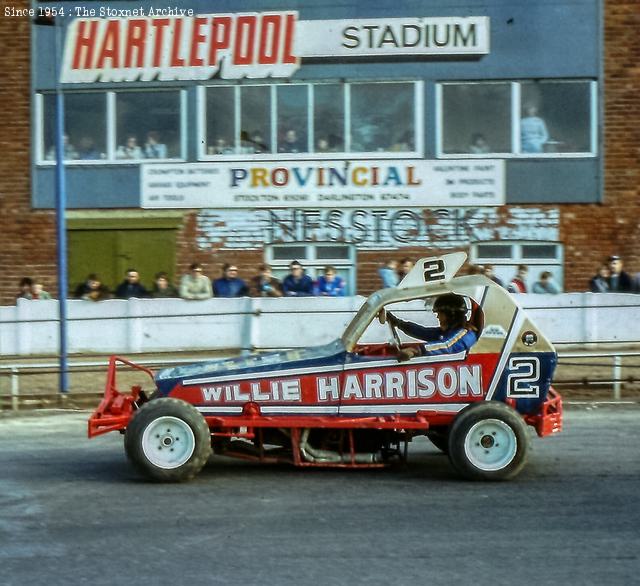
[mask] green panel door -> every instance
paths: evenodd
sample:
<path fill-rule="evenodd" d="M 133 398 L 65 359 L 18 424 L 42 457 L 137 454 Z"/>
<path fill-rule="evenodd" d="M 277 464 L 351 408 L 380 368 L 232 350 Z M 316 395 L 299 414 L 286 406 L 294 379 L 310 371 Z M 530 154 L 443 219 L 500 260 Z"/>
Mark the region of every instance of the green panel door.
<path fill-rule="evenodd" d="M 161 271 L 167 271 L 173 280 L 175 268 L 175 251 L 176 231 L 172 229 L 95 229 L 91 230 L 69 230 L 68 235 L 68 260 L 69 286 L 72 294 L 77 285 L 84 280 L 89 273 L 97 273 L 112 292 L 123 279 L 127 268 L 134 268 L 139 271 L 142 283 L 151 290 L 155 273 Z"/>
<path fill-rule="evenodd" d="M 78 285 L 86 280 L 87 275 L 91 273 L 97 273 L 103 282 L 111 288 L 113 284 L 120 276 L 116 253 L 118 238 L 118 231 L 112 230 L 69 230 L 68 235 L 68 277 L 69 289 L 71 296 Z"/>

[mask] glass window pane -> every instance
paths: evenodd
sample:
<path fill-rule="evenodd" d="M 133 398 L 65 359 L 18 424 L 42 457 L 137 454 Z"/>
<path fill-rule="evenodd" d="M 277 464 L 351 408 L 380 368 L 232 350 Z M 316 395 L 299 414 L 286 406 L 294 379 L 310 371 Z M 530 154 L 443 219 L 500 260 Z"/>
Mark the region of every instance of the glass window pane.
<path fill-rule="evenodd" d="M 557 259 L 557 245 L 522 245 L 522 259 Z"/>
<path fill-rule="evenodd" d="M 216 87 L 206 89 L 206 143 L 207 147 L 206 151 L 208 155 L 223 154 L 231 154 L 235 152 L 234 111 L 234 87 Z"/>
<path fill-rule="evenodd" d="M 487 84 L 458 84 L 442 86 L 442 152 L 446 154 L 462 154 L 511 153 L 511 97 L 510 84 Z"/>
<path fill-rule="evenodd" d="M 272 250 L 273 252 L 273 260 L 297 260 L 303 264 L 306 258 L 306 247 L 302 246 L 282 247 L 274 246 Z"/>
<path fill-rule="evenodd" d="M 349 246 L 326 246 L 318 245 L 316 248 L 316 259 L 349 259 Z"/>
<path fill-rule="evenodd" d="M 64 98 L 65 122 L 65 160 L 100 160 L 106 158 L 106 93 L 65 93 Z M 43 98 L 43 110 L 44 124 L 43 131 L 45 160 L 55 160 L 55 94 L 45 94 Z"/>
<path fill-rule="evenodd" d="M 141 91 L 116 93 L 116 159 L 139 159 L 148 158 L 155 159 L 176 158 L 180 157 L 180 91 Z"/>
<path fill-rule="evenodd" d="M 589 82 L 524 82 L 521 89 L 521 152 L 526 153 L 583 153 L 591 151 L 591 88 Z"/>
<path fill-rule="evenodd" d="M 344 86 L 339 84 L 319 84 L 314 87 L 314 152 L 344 152 Z"/>
<path fill-rule="evenodd" d="M 478 260 L 487 258 L 491 259 L 495 258 L 500 259 L 510 259 L 512 256 L 512 249 L 511 245 L 477 245 L 477 254 Z"/>
<path fill-rule="evenodd" d="M 308 152 L 308 86 L 299 84 L 287 86 L 277 86 L 278 114 L 278 152 L 289 153 Z"/>
<path fill-rule="evenodd" d="M 241 88 L 241 112 L 240 145 L 241 152 L 249 154 L 254 153 L 272 152 L 271 141 L 271 130 L 270 115 L 271 109 L 270 86 L 247 86 Z"/>
<path fill-rule="evenodd" d="M 392 151 L 415 151 L 414 107 L 414 83 L 368 83 L 368 84 L 351 84 L 351 150 L 355 152 Z"/>

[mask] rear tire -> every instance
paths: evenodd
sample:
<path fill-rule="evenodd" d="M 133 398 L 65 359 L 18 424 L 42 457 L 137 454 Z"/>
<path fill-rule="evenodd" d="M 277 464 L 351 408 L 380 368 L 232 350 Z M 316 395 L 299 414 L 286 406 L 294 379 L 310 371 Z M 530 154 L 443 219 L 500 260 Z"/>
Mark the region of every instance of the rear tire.
<path fill-rule="evenodd" d="M 138 471 L 151 480 L 161 482 L 179 482 L 191 479 L 202 469 L 212 452 L 210 430 L 202 415 L 190 404 L 177 399 L 167 398 L 158 398 L 144 404 L 135 414 L 125 432 L 125 449 L 127 456 Z"/>
<path fill-rule="evenodd" d="M 461 412 L 452 424 L 449 437 L 449 458 L 455 469 L 466 478 L 476 480 L 506 480 L 514 477 L 524 468 L 529 448 L 529 437 L 526 425 L 518 413 L 504 403 L 489 401 L 470 405 Z"/>

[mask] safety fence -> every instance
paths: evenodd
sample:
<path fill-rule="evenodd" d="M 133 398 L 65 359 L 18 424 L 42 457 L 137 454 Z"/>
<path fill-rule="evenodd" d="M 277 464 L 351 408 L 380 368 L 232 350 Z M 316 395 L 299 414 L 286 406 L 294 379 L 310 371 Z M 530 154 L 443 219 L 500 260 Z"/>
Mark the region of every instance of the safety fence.
<path fill-rule="evenodd" d="M 148 299 L 110 300 L 97 303 L 72 299 L 68 304 L 68 336 L 70 353 L 137 353 L 213 350 L 259 350 L 288 347 L 304 347 L 327 343 L 339 336 L 366 298 L 358 296 L 343 298 L 265 298 L 213 299 L 201 301 L 188 301 L 180 299 Z M 640 297 L 636 295 L 617 294 L 568 293 L 559 295 L 518 295 L 517 300 L 554 344 L 631 344 L 640 342 L 640 330 L 637 326 L 640 315 Z M 0 307 L 0 356 L 56 355 L 58 351 L 58 304 L 57 300 L 33 301 L 20 299 L 16 306 Z M 423 321 L 434 318 L 425 315 L 420 302 L 413 302 L 407 315 Z M 366 334 L 369 341 L 385 338 L 387 329 L 374 327 Z"/>

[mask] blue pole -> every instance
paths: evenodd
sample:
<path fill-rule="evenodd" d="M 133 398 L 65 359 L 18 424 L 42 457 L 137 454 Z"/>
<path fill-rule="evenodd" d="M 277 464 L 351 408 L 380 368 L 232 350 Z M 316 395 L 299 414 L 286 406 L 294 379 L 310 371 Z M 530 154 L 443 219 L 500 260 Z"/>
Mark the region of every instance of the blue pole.
<path fill-rule="evenodd" d="M 60 31 L 62 27 L 62 22 L 59 17 L 55 25 L 57 73 L 58 77 L 56 85 L 56 129 L 55 133 L 56 155 L 55 185 L 56 189 L 56 221 L 57 243 L 57 272 L 59 300 L 59 390 L 62 394 L 68 393 L 67 316 L 67 292 L 68 288 L 67 273 L 66 206 L 66 189 L 64 160 L 65 156 L 64 135 L 64 98 L 60 83 L 60 77 L 62 60 L 61 55 Z"/>

